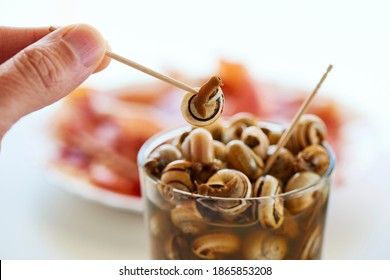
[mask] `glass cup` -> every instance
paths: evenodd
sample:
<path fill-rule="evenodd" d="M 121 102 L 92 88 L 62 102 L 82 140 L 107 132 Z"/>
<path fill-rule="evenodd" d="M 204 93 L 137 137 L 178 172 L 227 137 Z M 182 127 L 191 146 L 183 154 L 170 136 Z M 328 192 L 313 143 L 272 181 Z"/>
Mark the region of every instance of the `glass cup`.
<path fill-rule="evenodd" d="M 145 206 L 144 213 L 150 241 L 151 259 L 320 259 L 332 172 L 334 167 L 334 156 L 330 146 L 324 145 L 330 157 L 330 164 L 328 170 L 315 183 L 297 188 L 291 191 L 272 196 L 244 198 L 229 198 L 206 196 L 186 192 L 165 184 L 149 173 L 144 166 L 147 159 L 155 148 L 191 130 L 189 126 L 162 132 L 149 139 L 142 147 L 138 155 L 138 159 L 141 188 Z M 267 123 L 272 126 L 279 126 L 272 123 Z M 279 215 L 275 216 L 276 211 Z"/>

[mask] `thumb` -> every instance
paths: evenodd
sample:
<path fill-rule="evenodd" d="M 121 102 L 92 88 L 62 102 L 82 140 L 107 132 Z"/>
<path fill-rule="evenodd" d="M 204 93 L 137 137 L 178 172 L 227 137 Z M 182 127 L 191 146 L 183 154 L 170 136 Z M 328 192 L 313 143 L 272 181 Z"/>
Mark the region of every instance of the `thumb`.
<path fill-rule="evenodd" d="M 58 100 L 66 95 L 82 83 L 99 65 L 103 59 L 106 44 L 100 33 L 91 26 L 81 24 L 79 25 L 73 25 L 59 29 L 49 34 L 35 43 L 24 49 L 7 61 L 0 65 L 0 116 L 0 130 L 8 125 L 8 128 L 21 117 L 33 111 L 37 110 Z"/>

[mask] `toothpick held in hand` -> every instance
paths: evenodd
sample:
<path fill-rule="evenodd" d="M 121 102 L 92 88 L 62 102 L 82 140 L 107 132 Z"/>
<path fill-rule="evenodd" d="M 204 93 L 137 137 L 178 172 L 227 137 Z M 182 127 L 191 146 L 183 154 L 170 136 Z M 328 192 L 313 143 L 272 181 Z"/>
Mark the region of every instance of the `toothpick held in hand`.
<path fill-rule="evenodd" d="M 196 94 L 198 94 L 198 91 L 192 87 L 182 82 L 165 75 L 157 72 L 147 67 L 137 63 L 133 61 L 123 57 L 108 50 L 105 51 L 106 56 L 107 56 L 117 61 L 129 66 L 146 74 L 154 77 L 172 85 L 183 90 Z M 57 27 L 52 26 L 48 28 L 50 29 L 48 30 L 53 31 L 57 29 Z"/>
<path fill-rule="evenodd" d="M 305 111 L 316 94 L 330 71 L 331 71 L 333 67 L 334 66 L 330 65 L 329 66 L 319 82 L 316 87 L 310 95 L 306 97 L 306 98 L 296 114 L 290 124 L 289 128 L 285 130 L 285 131 L 282 135 L 277 144 L 277 146 L 274 152 L 267 161 L 266 165 L 264 169 L 264 174 L 266 174 L 271 170 L 272 166 L 274 163 L 281 148 L 284 147 L 290 138 L 292 134 L 298 123 L 301 116 Z"/>
<path fill-rule="evenodd" d="M 161 80 L 183 90 L 196 94 L 198 93 L 198 91 L 186 84 L 182 82 L 165 75 L 157 72 L 133 61 L 118 55 L 108 50 L 106 50 L 106 56 L 116 60 L 117 61 L 129 66 L 142 72 L 149 75 Z"/>

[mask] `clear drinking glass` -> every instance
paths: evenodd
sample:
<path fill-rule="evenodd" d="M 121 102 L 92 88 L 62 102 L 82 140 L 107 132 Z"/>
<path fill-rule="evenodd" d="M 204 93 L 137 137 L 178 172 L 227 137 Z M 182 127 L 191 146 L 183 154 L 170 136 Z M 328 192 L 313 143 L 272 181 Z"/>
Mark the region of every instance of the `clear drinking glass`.
<path fill-rule="evenodd" d="M 226 198 L 197 195 L 182 191 L 164 184 L 158 179 L 148 173 L 144 165 L 147 158 L 155 148 L 181 135 L 186 131 L 190 131 L 191 127 L 182 127 L 169 131 L 165 131 L 154 136 L 145 143 L 138 154 L 138 159 L 141 188 L 145 206 L 144 213 L 150 241 L 151 259 L 321 259 L 321 254 L 332 171 L 334 167 L 334 156 L 330 147 L 325 145 L 330 157 L 330 164 L 326 173 L 316 183 L 274 196 L 249 198 Z M 283 224 L 276 229 L 268 228 L 261 222 L 274 212 L 276 207 L 283 207 Z M 161 187 L 169 189 L 169 198 L 160 194 Z M 268 125 L 276 126 L 272 122 Z"/>

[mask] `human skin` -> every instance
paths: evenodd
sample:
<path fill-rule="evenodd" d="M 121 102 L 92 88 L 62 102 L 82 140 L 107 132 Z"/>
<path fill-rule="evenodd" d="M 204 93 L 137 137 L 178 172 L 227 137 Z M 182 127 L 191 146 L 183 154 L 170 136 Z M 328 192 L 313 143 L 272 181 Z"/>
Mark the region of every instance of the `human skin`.
<path fill-rule="evenodd" d="M 76 88 L 92 74 L 103 70 L 110 62 L 109 58 L 105 57 L 105 51 L 107 44 L 100 33 L 94 27 L 84 24 L 77 24 L 59 28 L 51 33 L 48 27 L 28 28 L 0 27 L 0 142 L 5 134 L 19 119 L 28 114 L 56 102 L 71 92 Z"/>

